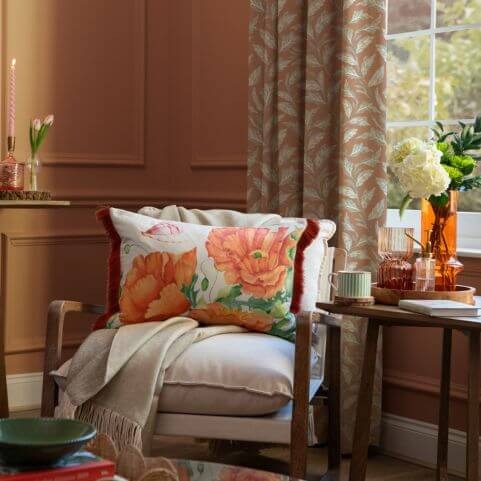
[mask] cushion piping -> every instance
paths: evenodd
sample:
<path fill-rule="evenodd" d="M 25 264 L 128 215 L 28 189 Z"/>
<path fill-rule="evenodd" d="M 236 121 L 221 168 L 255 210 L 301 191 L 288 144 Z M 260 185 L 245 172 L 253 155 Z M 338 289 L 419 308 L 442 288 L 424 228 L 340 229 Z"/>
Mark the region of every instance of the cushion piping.
<path fill-rule="evenodd" d="M 174 381 L 170 381 L 164 380 L 163 384 L 174 385 L 178 385 L 188 387 L 196 386 L 210 388 L 217 388 L 227 390 L 240 391 L 244 391 L 268 397 L 279 396 L 283 396 L 291 400 L 293 399 L 293 395 L 281 391 L 275 390 L 271 392 L 262 391 L 251 387 L 243 386 L 227 386 L 219 384 L 203 382 Z"/>

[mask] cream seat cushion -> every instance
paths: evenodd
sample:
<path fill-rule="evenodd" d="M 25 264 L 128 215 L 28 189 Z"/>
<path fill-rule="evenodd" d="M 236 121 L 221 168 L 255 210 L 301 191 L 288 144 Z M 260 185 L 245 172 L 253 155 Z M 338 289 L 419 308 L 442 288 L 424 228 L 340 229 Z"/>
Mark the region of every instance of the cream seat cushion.
<path fill-rule="evenodd" d="M 260 333 L 234 333 L 215 336 L 192 345 L 178 357 L 166 372 L 163 386 L 159 399 L 158 411 L 174 413 L 248 416 L 269 414 L 275 412 L 288 403 L 293 398 L 294 344 L 281 338 Z"/>

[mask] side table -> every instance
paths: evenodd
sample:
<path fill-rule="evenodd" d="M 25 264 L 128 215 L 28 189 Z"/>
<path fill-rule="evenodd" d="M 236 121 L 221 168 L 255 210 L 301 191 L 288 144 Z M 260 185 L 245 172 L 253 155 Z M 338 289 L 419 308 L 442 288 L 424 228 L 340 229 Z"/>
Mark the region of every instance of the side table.
<path fill-rule="evenodd" d="M 0 418 L 9 417 L 9 410 L 6 373 L 5 360 L 5 320 L 1 318 L 0 333 Z M 26 209 L 51 208 L 61 208 L 68 207 L 71 205 L 70 201 L 55 200 L 45 201 L 15 200 L 0 200 L 0 209 L 17 209 L 21 208 Z M 0 296 L 4 296 L 2 292 L 0 292 Z"/>
<path fill-rule="evenodd" d="M 481 317 L 434 317 L 402 310 L 398 307 L 385 305 L 361 306 L 343 306 L 332 303 L 318 303 L 317 307 L 331 314 L 339 314 L 367 318 L 368 322 L 354 434 L 352 458 L 349 477 L 350 481 L 365 481 L 370 431 L 374 379 L 379 327 L 384 326 L 405 326 L 443 329 L 442 368 L 440 396 L 436 481 L 448 481 L 447 464 L 451 362 L 452 330 L 459 330 L 468 336 L 469 346 L 468 359 L 469 363 L 468 386 L 466 463 L 466 480 L 471 481 L 478 481 L 479 449 L 478 445 L 479 435 L 480 350 Z M 335 316 L 327 314 L 321 316 L 321 324 L 339 326 L 343 322 Z M 481 301 L 479 296 L 476 301 Z"/>

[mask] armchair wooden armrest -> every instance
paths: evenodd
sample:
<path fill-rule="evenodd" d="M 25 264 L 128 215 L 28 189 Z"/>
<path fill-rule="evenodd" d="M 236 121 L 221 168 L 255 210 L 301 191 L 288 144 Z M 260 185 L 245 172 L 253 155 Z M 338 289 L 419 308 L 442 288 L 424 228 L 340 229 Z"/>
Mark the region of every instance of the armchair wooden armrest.
<path fill-rule="evenodd" d="M 50 303 L 48 311 L 46 339 L 46 345 L 44 359 L 43 384 L 42 393 L 41 415 L 47 417 L 53 416 L 57 397 L 57 387 L 53 378 L 48 374 L 53 370 L 57 369 L 60 366 L 61 360 L 63 337 L 63 331 L 66 314 L 70 312 L 80 312 L 96 314 L 101 314 L 105 311 L 103 306 L 83 303 L 77 301 L 57 300 Z"/>

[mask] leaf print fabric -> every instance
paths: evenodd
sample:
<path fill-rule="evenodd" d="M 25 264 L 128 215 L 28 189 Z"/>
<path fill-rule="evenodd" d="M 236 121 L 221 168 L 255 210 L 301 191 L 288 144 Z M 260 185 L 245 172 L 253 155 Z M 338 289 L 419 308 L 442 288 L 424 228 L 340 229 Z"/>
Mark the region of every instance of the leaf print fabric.
<path fill-rule="evenodd" d="M 282 215 L 333 219 L 337 225 L 337 237 L 332 244 L 347 249 L 349 256 L 348 269 L 370 270 L 374 272 L 377 264 L 376 228 L 384 223 L 386 207 L 385 117 L 385 0 L 287 0 L 281 1 L 251 0 L 251 15 L 249 29 L 249 51 L 248 211 L 253 212 L 275 212 Z M 365 327 L 359 319 L 344 317 L 342 338 L 342 444 L 344 452 L 350 452 L 363 349 Z M 371 442 L 379 439 L 381 403 L 381 353 L 377 363 Z"/>

